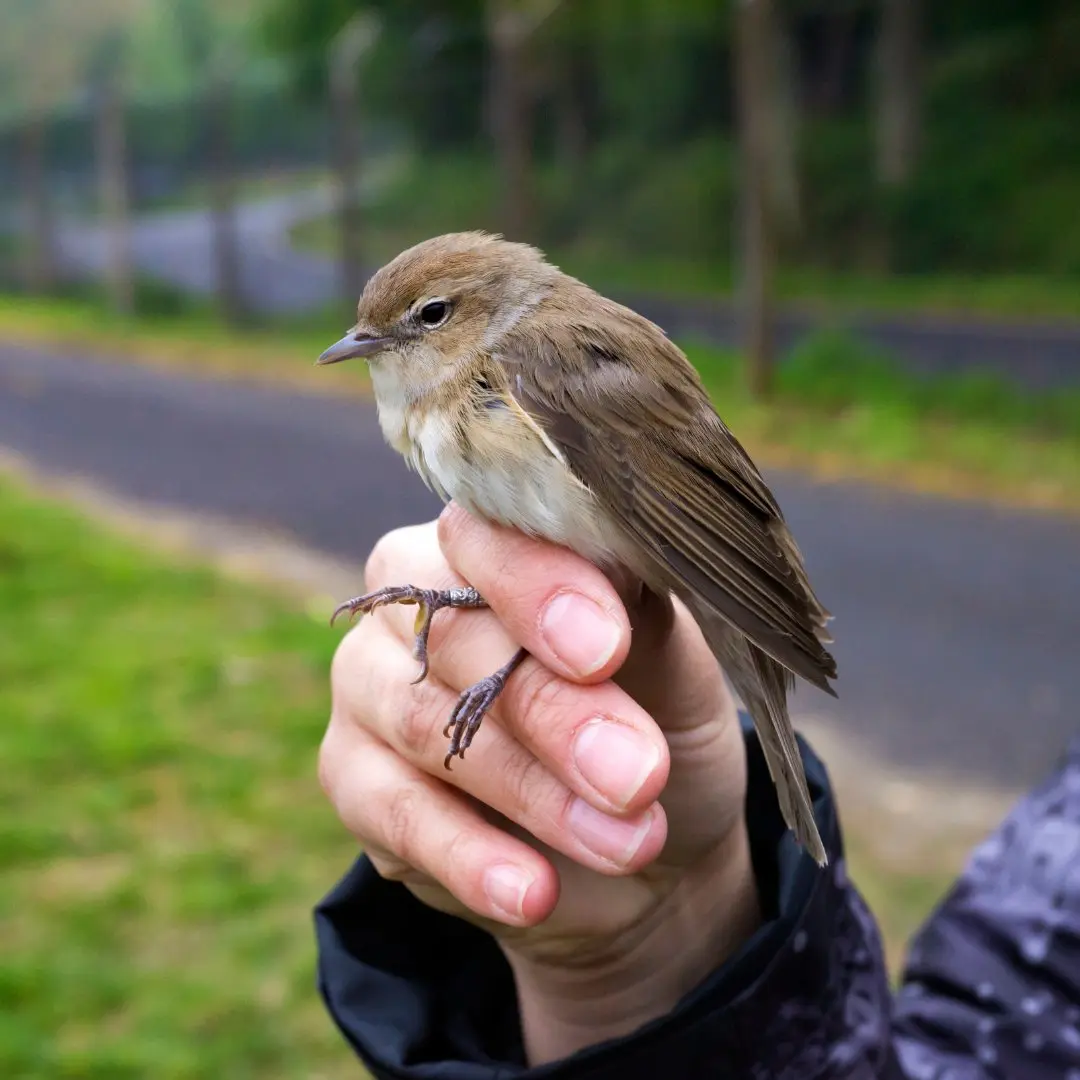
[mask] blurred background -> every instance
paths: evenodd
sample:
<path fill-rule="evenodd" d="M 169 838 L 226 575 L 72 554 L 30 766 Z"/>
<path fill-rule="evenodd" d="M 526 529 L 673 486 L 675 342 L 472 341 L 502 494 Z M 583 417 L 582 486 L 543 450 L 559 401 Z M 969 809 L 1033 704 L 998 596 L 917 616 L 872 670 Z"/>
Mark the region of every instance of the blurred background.
<path fill-rule="evenodd" d="M 354 1076 L 355 1069 L 314 994 L 309 909 L 355 854 L 318 792 L 313 764 L 328 705 L 326 672 L 337 638 L 324 619 L 344 593 L 360 592 L 363 557 L 383 531 L 433 516 L 439 507 L 381 441 L 362 369 L 314 370 L 312 360 L 347 328 L 367 275 L 407 245 L 443 231 L 482 227 L 540 245 L 559 265 L 659 322 L 697 364 L 721 412 L 773 483 L 836 625 L 840 701 L 800 690 L 794 710 L 836 774 L 857 877 L 881 920 L 891 960 L 954 874 L 968 845 L 1055 760 L 1075 729 L 1069 686 L 1080 622 L 1080 10 L 1065 0 L 622 0 L 0 0 L 0 698 L 0 867 L 0 1073 L 21 1077 Z"/>

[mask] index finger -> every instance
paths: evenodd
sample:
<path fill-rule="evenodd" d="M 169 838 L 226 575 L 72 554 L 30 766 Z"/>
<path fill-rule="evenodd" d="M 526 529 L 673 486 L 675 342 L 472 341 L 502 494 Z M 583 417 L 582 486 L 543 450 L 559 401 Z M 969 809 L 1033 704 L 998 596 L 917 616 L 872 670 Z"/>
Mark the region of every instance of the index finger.
<path fill-rule="evenodd" d="M 595 683 L 610 678 L 626 660 L 632 635 L 629 618 L 616 589 L 598 567 L 566 549 L 475 518 L 453 503 L 439 517 L 438 532 L 441 549 L 452 568 L 479 591 L 512 637 L 548 669 L 578 683 Z"/>

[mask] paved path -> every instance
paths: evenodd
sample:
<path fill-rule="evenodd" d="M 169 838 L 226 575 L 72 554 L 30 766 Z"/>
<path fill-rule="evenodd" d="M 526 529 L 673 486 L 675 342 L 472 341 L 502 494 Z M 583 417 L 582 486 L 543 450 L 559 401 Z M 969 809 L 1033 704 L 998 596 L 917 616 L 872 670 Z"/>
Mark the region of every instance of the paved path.
<path fill-rule="evenodd" d="M 992 370 L 1024 386 L 1041 389 L 1080 384 L 1080 323 L 1029 326 L 932 317 L 852 318 L 849 327 L 920 373 Z M 331 204 L 328 188 L 320 188 L 253 201 L 239 208 L 237 227 L 241 242 L 241 277 L 254 308 L 264 314 L 301 312 L 330 305 L 338 292 L 338 275 L 331 258 L 292 250 L 288 232 L 295 223 L 325 213 Z M 158 213 L 140 218 L 133 229 L 134 258 L 142 271 L 190 292 L 207 296 L 214 288 L 214 275 L 208 212 L 199 208 Z M 675 338 L 733 346 L 739 342 L 739 320 L 730 305 L 715 302 L 672 300 L 630 295 L 618 296 L 664 327 Z M 73 224 L 61 231 L 61 254 L 71 269 L 90 274 L 102 273 L 108 251 L 99 226 Z M 783 350 L 821 322 L 812 318 L 786 313 L 777 320 L 777 342 Z M 388 157 L 369 180 L 372 191 L 389 178 L 401 162 Z M 343 320 L 353 305 L 342 301 Z"/>
<path fill-rule="evenodd" d="M 955 374 L 988 370 L 1028 389 L 1041 390 L 1080 386 L 1080 323 L 1037 324 L 995 323 L 980 320 L 927 316 L 868 317 L 854 314 L 828 322 L 853 333 L 885 351 L 919 374 Z M 740 322 L 736 311 L 728 304 L 704 301 L 668 300 L 642 296 L 620 298 L 665 328 L 671 337 L 734 346 L 740 342 Z M 807 333 L 826 325 L 825 318 L 786 312 L 777 317 L 775 330 L 778 349 L 786 350 Z"/>
<path fill-rule="evenodd" d="M 299 311 L 325 303 L 334 294 L 335 270 L 328 260 L 295 252 L 289 245 L 288 233 L 292 223 L 325 214 L 332 204 L 329 188 L 319 187 L 241 204 L 237 211 L 235 224 L 241 259 L 241 284 L 250 301 L 263 311 Z M 132 256 L 139 271 L 194 295 L 211 296 L 216 282 L 210 214 L 203 208 L 159 211 L 136 219 L 132 232 Z M 104 273 L 108 263 L 108 246 L 103 228 L 95 223 L 68 223 L 59 231 L 59 252 L 66 269 L 76 274 L 92 276 Z"/>
<path fill-rule="evenodd" d="M 954 773 L 1008 783 L 1029 783 L 1053 760 L 1080 718 L 1074 692 L 1080 627 L 1080 523 L 848 486 L 819 486 L 790 475 L 773 475 L 772 481 L 806 555 L 822 599 L 835 613 L 841 701 L 834 702 L 813 690 L 799 693 L 796 708 L 832 717 L 901 766 L 937 766 Z M 382 441 L 371 406 L 290 392 L 213 383 L 72 356 L 0 347 L 0 444 L 22 452 L 42 467 L 85 475 L 124 495 L 232 517 L 291 535 L 330 554 L 360 560 L 384 530 L 435 515 L 439 506 Z"/>

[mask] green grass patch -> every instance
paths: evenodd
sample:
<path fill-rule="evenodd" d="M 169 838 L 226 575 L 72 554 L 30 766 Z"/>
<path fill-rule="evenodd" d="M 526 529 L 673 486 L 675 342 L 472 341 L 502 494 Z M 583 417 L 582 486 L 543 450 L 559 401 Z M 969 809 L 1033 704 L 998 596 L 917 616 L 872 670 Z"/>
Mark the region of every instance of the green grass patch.
<path fill-rule="evenodd" d="M 318 788 L 314 761 L 329 707 L 327 671 L 338 634 L 285 602 L 196 569 L 179 567 L 142 553 L 63 508 L 34 500 L 0 483 L 0 740 L 0 875 L 0 1075 L 30 1078 L 346 1077 L 358 1070 L 315 996 L 311 908 L 355 854 Z"/>
<path fill-rule="evenodd" d="M 351 313 L 344 304 L 338 312 L 278 323 L 238 327 L 226 326 L 208 305 L 188 303 L 176 308 L 171 300 L 158 301 L 131 318 L 111 313 L 97 294 L 87 293 L 71 298 L 48 298 L 0 294 L 0 340 L 44 347 L 61 346 L 88 354 L 96 354 L 142 364 L 225 378 L 288 384 L 328 391 L 326 372 L 313 366 L 318 355 L 348 328 Z M 341 365 L 331 392 L 365 391 L 368 383 L 363 365 Z M 146 286 L 147 293 L 154 296 L 154 287 Z M 160 296 L 169 296 L 169 290 L 160 290 Z"/>
<path fill-rule="evenodd" d="M 753 400 L 746 391 L 741 358 L 735 353 L 691 346 L 686 350 L 703 377 L 721 414 L 753 455 L 763 463 L 792 466 L 831 475 L 892 481 L 948 495 L 1003 498 L 1034 506 L 1080 509 L 1080 389 L 1050 393 L 1023 393 L 990 374 L 976 374 L 920 379 L 907 374 L 883 355 L 840 333 L 828 332 L 806 339 L 778 369 L 773 399 L 767 404 Z"/>

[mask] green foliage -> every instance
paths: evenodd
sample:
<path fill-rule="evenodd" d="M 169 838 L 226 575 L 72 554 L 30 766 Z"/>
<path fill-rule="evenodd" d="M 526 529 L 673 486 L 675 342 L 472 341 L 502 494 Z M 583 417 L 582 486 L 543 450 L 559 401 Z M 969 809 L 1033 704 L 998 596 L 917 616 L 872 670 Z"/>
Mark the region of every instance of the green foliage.
<path fill-rule="evenodd" d="M 213 308 L 209 302 L 194 297 L 185 291 L 157 279 L 140 275 L 134 279 L 133 288 L 134 313 L 136 317 L 154 320 L 205 317 Z M 71 280 L 58 283 L 50 299 L 63 301 L 90 308 L 107 305 L 107 289 L 103 283 Z M 13 274 L 10 282 L 6 283 L 7 290 L 16 294 L 19 287 L 18 276 Z M 34 302 L 40 301 L 41 297 L 35 297 Z"/>
<path fill-rule="evenodd" d="M 314 761 L 328 706 L 327 670 L 337 635 L 278 601 L 203 573 L 148 558 L 68 512 L 30 499 L 4 484 L 0 488 L 0 748 L 5 765 L 0 781 L 0 942 L 0 1074 L 29 1080 L 62 1077 L 341 1077 L 357 1075 L 357 1065 L 322 1009 L 315 988 L 311 908 L 355 854 L 317 787 Z"/>
<path fill-rule="evenodd" d="M 874 39 L 878 6 L 870 2 L 850 7 L 851 17 L 816 0 L 784 4 L 795 41 L 804 107 L 799 127 L 803 230 L 785 243 L 784 267 L 882 274 L 1044 274 L 1080 281 L 1080 142 L 1080 12 L 1062 0 L 999 0 L 927 6 L 921 152 L 912 180 L 895 191 L 876 183 Z M 534 133 L 539 204 L 531 238 L 544 245 L 606 255 L 720 261 L 726 278 L 735 210 L 730 7 L 721 5 L 585 0 L 559 6 L 531 41 L 530 83 L 535 89 Z M 411 189 L 424 203 L 439 203 L 442 165 L 433 159 L 471 157 L 478 190 L 494 192 L 484 100 L 487 56 L 480 5 L 472 0 L 437 6 L 379 1 L 385 29 L 363 76 L 368 113 L 402 126 L 420 156 L 430 184 Z M 355 6 L 354 0 L 274 0 L 278 49 L 316 56 Z M 569 161 L 564 138 L 568 100 L 579 132 L 580 156 Z M 849 60 L 830 74 L 829 49 L 849 50 Z M 475 212 L 476 223 L 492 218 L 498 199 Z M 813 102 L 831 95 L 835 103 L 823 108 Z"/>
<path fill-rule="evenodd" d="M 810 337 L 790 353 L 779 371 L 778 392 L 786 398 L 830 414 L 865 404 L 887 402 L 915 418 L 960 423 L 978 423 L 1006 430 L 1069 438 L 1080 446 L 1080 389 L 1040 393 L 1024 392 L 991 373 L 975 372 L 938 377 L 916 378 L 905 373 L 895 360 L 846 333 L 830 330 Z"/>
<path fill-rule="evenodd" d="M 948 495 L 1003 496 L 1045 506 L 1080 507 L 1080 392 L 1024 394 L 999 379 L 984 374 L 916 378 L 881 354 L 834 330 L 806 340 L 778 368 L 774 398 L 766 405 L 749 399 L 737 355 L 693 346 L 686 350 L 715 398 L 720 413 L 752 452 L 795 468 L 823 467 L 833 476 L 847 473 L 872 479 L 895 478 Z"/>

